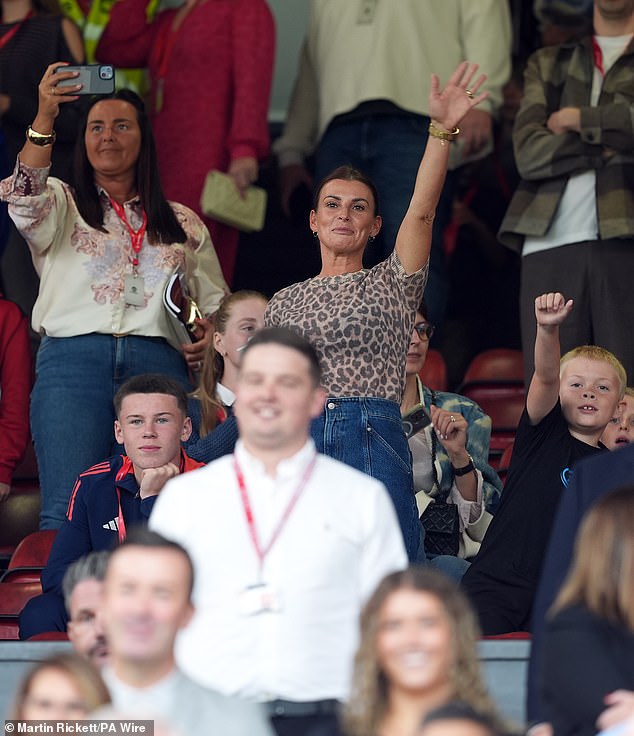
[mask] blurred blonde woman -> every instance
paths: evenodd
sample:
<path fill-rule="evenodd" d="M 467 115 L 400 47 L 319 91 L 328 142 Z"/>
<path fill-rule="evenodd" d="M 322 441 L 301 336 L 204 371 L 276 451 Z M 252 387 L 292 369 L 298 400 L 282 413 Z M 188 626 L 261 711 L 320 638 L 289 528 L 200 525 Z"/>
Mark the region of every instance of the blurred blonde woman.
<path fill-rule="evenodd" d="M 592 736 L 600 729 L 615 725 L 619 720 L 619 713 L 634 715 L 634 485 L 608 492 L 592 507 L 583 520 L 576 539 L 574 557 L 570 572 L 553 606 L 543 643 L 543 665 L 541 675 L 541 695 L 544 714 L 551 723 L 557 736 Z"/>
<path fill-rule="evenodd" d="M 347 736 L 410 736 L 415 733 L 423 719 L 430 711 L 455 700 L 459 700 L 492 717 L 496 723 L 501 723 L 482 679 L 476 648 L 479 633 L 474 615 L 466 598 L 449 578 L 427 567 L 412 567 L 385 577 L 366 605 L 361 616 L 361 640 L 355 660 L 351 698 L 344 712 L 343 725 Z"/>
<path fill-rule="evenodd" d="M 198 428 L 198 437 L 203 438 L 228 416 L 227 409 L 232 406 L 235 396 L 235 389 L 242 350 L 254 333 L 263 327 L 264 314 L 267 304 L 267 299 L 260 291 L 242 290 L 229 295 L 223 299 L 214 319 L 214 332 L 213 339 L 205 356 L 199 385 L 192 395 L 196 402 L 190 402 L 190 412 L 194 426 Z"/>
<path fill-rule="evenodd" d="M 52 656 L 36 664 L 28 673 L 22 682 L 17 692 L 11 718 L 13 720 L 71 720 L 84 719 L 97 708 L 110 703 L 110 695 L 100 675 L 87 659 L 73 653 L 60 653 Z"/>

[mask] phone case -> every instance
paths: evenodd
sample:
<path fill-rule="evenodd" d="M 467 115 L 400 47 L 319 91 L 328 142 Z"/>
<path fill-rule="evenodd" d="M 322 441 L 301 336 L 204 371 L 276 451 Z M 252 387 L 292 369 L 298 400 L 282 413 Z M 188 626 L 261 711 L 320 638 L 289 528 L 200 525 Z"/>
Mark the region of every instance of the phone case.
<path fill-rule="evenodd" d="M 113 93 L 115 88 L 115 75 L 114 68 L 110 65 L 93 64 L 95 65 L 58 67 L 59 71 L 79 71 L 79 76 L 72 79 L 62 80 L 56 85 L 59 87 L 68 87 L 79 83 L 84 86 L 75 94 L 82 95 L 105 95 Z"/>
<path fill-rule="evenodd" d="M 431 423 L 431 418 L 426 408 L 422 405 L 418 405 L 402 418 L 402 424 L 405 435 L 408 439 L 422 429 L 430 425 Z"/>

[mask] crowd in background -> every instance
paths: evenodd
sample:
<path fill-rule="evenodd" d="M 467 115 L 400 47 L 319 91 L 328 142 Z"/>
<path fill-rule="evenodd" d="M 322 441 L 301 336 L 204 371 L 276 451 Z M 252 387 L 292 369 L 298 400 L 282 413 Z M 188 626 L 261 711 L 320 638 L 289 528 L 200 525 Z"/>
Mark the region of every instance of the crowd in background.
<path fill-rule="evenodd" d="M 275 18 L 266 0 L 188 0 L 178 4 L 139 0 L 66 0 L 57 8 L 37 0 L 1 0 L 0 49 L 1 174 L 0 313 L 0 502 L 10 496 L 12 475 L 31 437 L 35 446 L 41 492 L 41 529 L 59 530 L 42 582 L 43 592 L 22 611 L 21 637 L 66 630 L 79 653 L 97 660 L 77 645 L 77 620 L 64 576 L 76 561 L 120 543 L 112 560 L 84 577 L 100 583 L 93 645 L 111 650 L 102 679 L 80 658 L 62 656 L 34 669 L 19 691 L 14 716 L 23 719 L 83 717 L 100 707 L 152 713 L 165 694 L 200 707 L 230 733 L 414 736 L 467 724 L 481 734 L 512 733 L 481 682 L 475 646 L 479 636 L 531 631 L 533 638 L 527 717 L 547 734 L 620 736 L 634 727 L 633 482 L 624 445 L 634 442 L 631 377 L 634 361 L 629 329 L 634 313 L 629 283 L 633 216 L 634 5 L 633 0 L 477 0 L 442 3 L 318 0 L 311 3 L 285 125 L 279 130 L 267 120 L 275 57 Z M 454 390 L 474 355 L 488 348 L 522 348 L 527 395 L 505 484 L 489 463 L 490 420 L 477 404 L 460 394 L 433 390 L 420 378 L 430 347 L 442 352 Z M 313 478 L 307 447 L 381 482 L 370 486 L 324 463 L 318 470 L 331 492 L 341 477 L 353 500 L 362 487 L 369 500 L 359 518 L 333 495 L 322 522 L 325 533 L 308 566 L 314 587 L 281 597 L 261 579 L 267 555 Z M 217 543 L 237 539 L 227 498 L 203 499 L 211 468 L 220 480 L 236 477 L 261 571 L 240 600 L 262 627 L 241 630 L 231 606 L 219 616 L 208 603 L 227 589 Z M 200 194 L 211 170 L 227 173 L 239 201 L 255 183 L 269 191 L 265 226 L 248 234 L 203 212 Z M 286 651 L 277 673 L 262 642 L 282 635 L 266 622 L 277 615 L 290 642 L 301 641 L 295 621 L 325 622 L 335 608 L 339 616 L 305 654 L 331 647 L 347 662 L 342 669 L 317 666 L 311 679 Z M 169 588 L 174 608 L 165 614 L 162 647 L 134 655 L 135 635 L 117 584 L 151 599 L 150 585 Z M 88 62 L 117 66 L 117 91 L 104 97 L 83 96 L 68 66 Z M 260 549 L 247 492 L 256 477 L 271 505 L 265 515 L 271 545 Z M 249 643 L 266 676 L 245 678 L 229 655 L 236 638 Z M 608 449 L 616 451 L 589 504 L 571 502 Z M 152 413 L 171 438 L 168 451 L 134 434 Z M 279 410 L 261 405 L 304 381 L 306 395 Z M 182 732 L 201 727 L 165 708 L 155 712 Z M 285 555 L 308 555 L 314 541 L 306 527 Z M 298 453 L 291 462 L 267 464 L 275 442 Z M 197 526 L 205 512 L 220 519 L 211 543 Z M 199 518 L 181 511 L 175 489 L 189 490 Z M 263 712 L 236 704 L 235 694 L 264 702 Z M 285 583 L 303 574 L 297 558 L 279 578 Z M 238 554 L 225 569 L 240 578 L 246 562 Z M 151 533 L 126 539 L 132 526 L 149 521 Z M 327 561 L 342 589 L 326 590 Z M 146 576 L 122 582 L 136 560 Z M 146 474 L 140 461 L 148 451 L 159 457 Z M 286 335 L 286 327 L 301 332 L 309 347 Z M 297 615 L 318 587 L 322 599 Z M 216 654 L 223 676 L 205 669 Z M 344 576 L 361 601 L 349 603 Z M 162 692 L 152 678 L 170 676 Z M 285 698 L 265 688 L 268 676 Z M 191 589 L 204 614 L 195 617 Z M 269 477 L 285 488 L 276 497 Z M 211 625 L 223 628 L 201 642 Z"/>

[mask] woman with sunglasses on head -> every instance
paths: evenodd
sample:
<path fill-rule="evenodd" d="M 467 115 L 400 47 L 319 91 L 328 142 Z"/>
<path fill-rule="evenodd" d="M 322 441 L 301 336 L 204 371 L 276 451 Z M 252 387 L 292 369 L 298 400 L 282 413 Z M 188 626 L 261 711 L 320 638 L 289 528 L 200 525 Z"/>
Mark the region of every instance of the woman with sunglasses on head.
<path fill-rule="evenodd" d="M 479 92 L 486 76 L 477 76 L 477 64 L 461 63 L 442 89 L 437 75 L 433 75 L 429 101 L 432 123 L 410 202 L 391 255 L 372 269 L 363 269 L 363 255 L 367 245 L 378 233 L 381 227 L 376 186 L 360 172 L 345 166 L 336 169 L 319 184 L 309 222 L 320 249 L 322 268 L 317 276 L 281 290 L 271 298 L 265 317 L 266 325 L 295 328 L 314 345 L 322 364 L 324 386 L 328 394 L 322 415 L 312 422 L 312 436 L 318 450 L 382 481 L 390 494 L 398 518 L 408 556 L 413 561 L 420 559 L 420 526 L 413 493 L 410 454 L 401 424 L 399 405 L 404 387 L 404 365 L 415 313 L 426 283 L 433 221 L 446 174 L 451 143 L 459 134 L 458 124 L 469 111 L 488 96 Z"/>
<path fill-rule="evenodd" d="M 426 320 L 426 310 L 423 302 L 417 312 L 406 362 L 406 384 L 400 410 L 404 416 L 423 406 L 431 418 L 432 424 L 413 433 L 408 440 L 412 455 L 414 484 L 419 511 L 423 513 L 429 504 L 439 498 L 457 506 L 459 526 L 457 560 L 438 558 L 435 564 L 453 577 L 461 578 L 468 564 L 463 560 L 476 555 L 490 516 L 485 511 L 495 511 L 502 489 L 502 484 L 497 474 L 488 464 L 491 420 L 474 401 L 454 393 L 433 391 L 423 384 L 419 375 L 425 363 L 434 327 Z M 429 539 L 425 547 L 429 557 L 432 547 Z"/>

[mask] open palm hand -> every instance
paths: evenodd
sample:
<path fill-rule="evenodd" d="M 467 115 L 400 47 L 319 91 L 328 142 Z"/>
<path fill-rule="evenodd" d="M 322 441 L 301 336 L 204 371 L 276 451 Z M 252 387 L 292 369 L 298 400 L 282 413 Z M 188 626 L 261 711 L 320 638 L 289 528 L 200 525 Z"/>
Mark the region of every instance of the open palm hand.
<path fill-rule="evenodd" d="M 429 100 L 429 108 L 430 116 L 439 126 L 449 131 L 456 127 L 465 115 L 489 96 L 488 92 L 477 93 L 486 79 L 486 75 L 482 74 L 474 81 L 473 80 L 478 68 L 478 64 L 471 64 L 465 61 L 458 65 L 444 88 L 440 89 L 440 83 L 437 75 L 433 74 Z"/>

